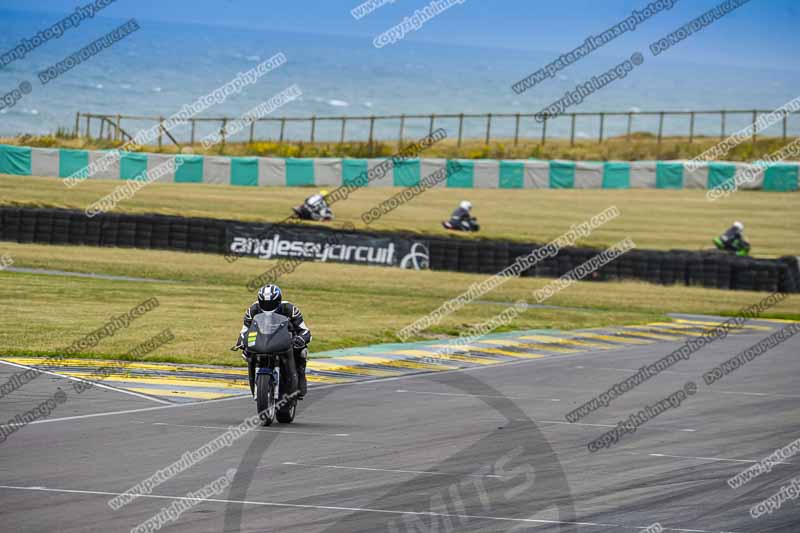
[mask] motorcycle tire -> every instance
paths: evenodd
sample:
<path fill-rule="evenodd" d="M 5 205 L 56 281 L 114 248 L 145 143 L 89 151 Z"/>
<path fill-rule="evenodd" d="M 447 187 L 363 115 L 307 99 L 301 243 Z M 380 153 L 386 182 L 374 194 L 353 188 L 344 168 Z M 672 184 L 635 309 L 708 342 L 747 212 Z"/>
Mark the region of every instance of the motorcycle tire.
<path fill-rule="evenodd" d="M 258 374 L 256 377 L 256 402 L 259 416 L 263 426 L 270 426 L 275 418 L 275 397 L 272 377 L 268 374 Z"/>
<path fill-rule="evenodd" d="M 287 424 L 293 422 L 295 417 L 297 402 L 296 400 L 292 399 L 276 411 L 276 417 L 278 422 Z"/>

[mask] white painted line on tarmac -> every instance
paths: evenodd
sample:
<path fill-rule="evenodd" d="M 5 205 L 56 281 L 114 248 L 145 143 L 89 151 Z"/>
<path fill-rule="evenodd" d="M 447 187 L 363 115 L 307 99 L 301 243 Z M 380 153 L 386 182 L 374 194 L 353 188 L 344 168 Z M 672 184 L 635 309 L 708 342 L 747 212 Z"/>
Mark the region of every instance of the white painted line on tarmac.
<path fill-rule="evenodd" d="M 0 359 L 0 363 L 22 368 L 34 370 L 40 373 L 50 375 L 69 380 L 92 384 L 93 386 L 121 393 L 167 405 L 174 405 L 174 403 L 146 395 L 123 389 L 103 384 L 98 382 L 65 375 L 54 372 L 41 369 L 42 368 L 7 361 Z"/>
<path fill-rule="evenodd" d="M 604 427 L 614 428 L 618 427 L 618 424 L 597 424 L 550 420 L 532 420 L 536 423 L 545 423 L 572 426 Z M 652 425 L 650 427 L 654 429 L 658 429 L 670 431 L 692 432 L 696 432 L 696 430 L 687 428 L 680 429 L 668 428 L 662 426 Z"/>
<path fill-rule="evenodd" d="M 149 494 L 141 494 L 136 497 L 166 500 L 186 500 L 195 503 L 199 501 L 204 502 L 290 508 L 324 510 L 348 512 L 377 513 L 381 514 L 396 515 L 457 518 L 461 520 L 470 519 L 504 522 L 534 523 L 560 525 L 574 525 L 592 527 L 612 527 L 630 529 L 646 529 L 650 526 L 631 526 L 603 523 L 514 518 L 482 515 L 473 515 L 450 513 L 440 513 L 429 511 L 408 511 L 350 507 L 302 504 L 209 498 L 192 498 L 184 496 L 173 496 Z M 0 485 L 0 489 L 47 492 L 69 494 L 80 494 L 105 496 L 121 496 L 125 493 L 102 491 L 66 489 L 57 489 L 41 487 L 28 487 Z M 696 533 L 737 533 L 730 532 L 694 529 L 696 530 L 663 528 L 664 530 L 681 531 L 690 531 Z"/>
<path fill-rule="evenodd" d="M 275 429 L 264 427 L 259 428 L 254 428 L 253 431 L 272 432 L 279 433 L 296 434 L 320 436 L 349 437 L 351 434 L 343 433 L 331 433 L 309 432 L 297 431 L 293 430 Z M 215 426 L 187 425 L 159 422 L 153 422 L 152 425 L 161 426 L 209 429 L 229 430 L 231 427 Z"/>
<path fill-rule="evenodd" d="M 652 457 L 660 457 L 684 459 L 701 460 L 721 462 L 758 463 L 762 461 L 758 460 L 745 460 L 714 457 L 707 457 L 689 456 L 652 453 L 647 454 L 636 452 L 624 452 L 624 453 L 636 455 L 646 455 Z M 777 462 L 774 464 L 785 464 L 790 465 L 794 463 L 786 462 Z"/>
<path fill-rule="evenodd" d="M 364 467 L 357 467 L 334 465 L 311 464 L 295 462 L 283 462 L 282 465 L 297 466 L 349 470 L 372 471 L 378 472 L 401 473 L 419 474 L 444 476 L 465 477 L 496 478 L 503 479 L 503 476 L 497 475 L 467 474 L 439 472 L 408 470 L 392 469 L 387 469 Z M 269 467 L 271 465 L 267 465 L 256 469 Z"/>
<path fill-rule="evenodd" d="M 421 394 L 427 395 L 450 396 L 470 397 L 481 398 L 499 398 L 517 400 L 522 400 L 526 399 L 557 402 L 561 399 L 545 398 L 518 397 L 514 396 L 492 395 L 467 394 L 465 393 L 446 393 L 422 391 L 399 389 L 394 392 L 400 393 Z"/>

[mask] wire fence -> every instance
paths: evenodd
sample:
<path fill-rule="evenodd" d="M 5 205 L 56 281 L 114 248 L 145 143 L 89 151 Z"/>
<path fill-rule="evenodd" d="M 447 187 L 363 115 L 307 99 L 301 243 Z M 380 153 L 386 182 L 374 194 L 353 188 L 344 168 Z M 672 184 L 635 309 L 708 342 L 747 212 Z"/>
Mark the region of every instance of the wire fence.
<path fill-rule="evenodd" d="M 493 140 L 517 144 L 521 141 L 532 141 L 544 144 L 550 139 L 569 139 L 571 145 L 578 141 L 593 140 L 601 144 L 610 137 L 624 137 L 630 141 L 632 133 L 650 133 L 660 143 L 664 137 L 676 136 L 687 137 L 690 144 L 698 137 L 724 137 L 743 128 L 755 125 L 761 115 L 770 114 L 775 110 L 745 110 L 641 111 L 576 112 L 537 121 L 535 113 L 435 114 L 348 116 L 266 117 L 251 121 L 248 128 L 234 135 L 226 135 L 227 124 L 239 119 L 235 117 L 196 117 L 168 130 L 162 125 L 166 117 L 89 113 L 77 112 L 73 133 L 79 137 L 125 141 L 131 139 L 138 129 L 159 126 L 157 142 L 160 149 L 165 141 L 177 145 L 194 144 L 207 135 L 220 134 L 223 142 L 337 142 L 341 144 L 352 142 L 396 141 L 401 146 L 406 139 L 416 138 L 443 126 L 460 147 L 463 141 L 481 141 L 488 146 Z M 797 112 L 785 114 L 775 123 L 760 131 L 752 127 L 751 139 L 754 144 L 759 135 L 786 139 L 800 134 L 796 118 Z"/>

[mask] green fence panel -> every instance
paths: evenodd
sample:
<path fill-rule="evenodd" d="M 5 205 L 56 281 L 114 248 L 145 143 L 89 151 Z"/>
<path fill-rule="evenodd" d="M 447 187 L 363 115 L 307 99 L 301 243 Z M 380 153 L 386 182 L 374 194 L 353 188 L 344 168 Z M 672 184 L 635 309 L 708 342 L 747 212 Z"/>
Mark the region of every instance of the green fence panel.
<path fill-rule="evenodd" d="M 244 186 L 258 186 L 258 177 L 259 167 L 258 158 L 254 157 L 246 158 L 236 157 L 231 159 L 230 181 L 231 185 Z"/>
<path fill-rule="evenodd" d="M 71 177 L 84 178 L 88 175 L 89 155 L 89 151 L 77 150 L 59 149 L 59 177 L 64 178 Z"/>
<path fill-rule="evenodd" d="M 574 188 L 575 170 L 575 163 L 566 161 L 550 161 L 549 176 L 549 182 L 550 188 Z"/>
<path fill-rule="evenodd" d="M 355 187 L 366 186 L 368 182 L 368 163 L 366 159 L 342 159 L 342 184 L 346 186 Z"/>
<path fill-rule="evenodd" d="M 142 153 L 121 152 L 120 167 L 120 179 L 125 180 L 146 179 L 145 173 L 147 172 L 147 155 Z"/>
<path fill-rule="evenodd" d="M 657 162 L 656 167 L 656 188 L 663 189 L 683 189 L 683 163 L 675 163 Z"/>
<path fill-rule="evenodd" d="M 4 145 L 0 145 L 0 173 L 6 174 L 23 175 L 31 175 L 31 148 L 27 147 L 21 147 Z"/>
<path fill-rule="evenodd" d="M 798 190 L 798 165 L 782 164 L 768 167 L 765 172 L 763 186 L 763 190 L 768 191 L 786 192 Z"/>
<path fill-rule="evenodd" d="M 736 166 L 728 163 L 719 163 L 713 162 L 709 164 L 708 171 L 707 188 L 712 189 L 720 186 L 727 181 L 734 178 L 736 171 Z"/>
<path fill-rule="evenodd" d="M 505 189 L 524 188 L 524 178 L 525 170 L 523 162 L 518 162 L 500 161 L 499 166 L 499 175 L 498 188 Z"/>
<path fill-rule="evenodd" d="M 625 162 L 605 162 L 604 165 L 602 188 L 607 189 L 626 189 L 630 188 L 630 164 Z"/>
<path fill-rule="evenodd" d="M 178 161 L 183 162 L 176 167 L 175 174 L 175 183 L 203 183 L 204 160 L 203 156 L 195 155 L 176 155 L 176 166 Z"/>
<path fill-rule="evenodd" d="M 421 178 L 420 161 L 417 159 L 410 159 L 408 160 L 399 160 L 394 163 L 393 168 L 393 185 L 397 187 L 410 187 L 418 185 Z"/>
<path fill-rule="evenodd" d="M 450 161 L 448 160 L 446 165 L 447 179 L 447 188 L 473 188 L 474 184 L 474 163 L 470 161 Z M 460 165 L 461 169 L 457 169 L 456 164 Z"/>
<path fill-rule="evenodd" d="M 314 171 L 314 163 L 312 159 L 300 159 L 290 158 L 286 160 L 286 186 L 312 186 L 315 184 Z"/>

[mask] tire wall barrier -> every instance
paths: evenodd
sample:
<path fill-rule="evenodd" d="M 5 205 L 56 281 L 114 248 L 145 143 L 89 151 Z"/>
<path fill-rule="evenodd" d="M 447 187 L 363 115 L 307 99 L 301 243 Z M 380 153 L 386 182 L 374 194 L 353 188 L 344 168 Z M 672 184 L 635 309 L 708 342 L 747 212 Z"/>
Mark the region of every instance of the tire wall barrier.
<path fill-rule="evenodd" d="M 221 254 L 226 254 L 226 227 L 231 224 L 248 225 L 239 221 L 155 215 L 105 213 L 89 219 L 83 211 L 40 208 L 20 208 L 0 206 L 0 240 L 23 243 L 64 244 L 152 249 Z M 791 255 L 778 259 L 757 259 L 720 253 L 679 250 L 663 251 L 632 249 L 584 279 L 591 281 L 635 280 L 659 284 L 697 286 L 720 289 L 796 293 L 800 292 L 800 259 Z M 530 253 L 538 245 L 512 242 L 457 238 L 429 238 L 413 235 L 414 240 L 425 242 L 429 252 L 430 269 L 493 275 L 512 264 L 516 258 Z M 556 256 L 540 261 L 524 272 L 522 276 L 560 277 L 602 251 L 590 248 L 562 248 Z M 338 233 L 334 230 L 313 226 L 308 231 Z M 400 235 L 374 232 L 364 235 Z M 291 224 L 295 232 L 302 226 Z"/>

